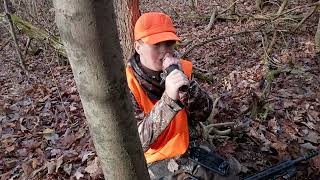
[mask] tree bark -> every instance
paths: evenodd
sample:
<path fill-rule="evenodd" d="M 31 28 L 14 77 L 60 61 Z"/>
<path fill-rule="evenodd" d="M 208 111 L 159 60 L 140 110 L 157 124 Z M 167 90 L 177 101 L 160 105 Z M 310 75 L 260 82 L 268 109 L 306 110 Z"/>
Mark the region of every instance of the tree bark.
<path fill-rule="evenodd" d="M 116 179 L 149 179 L 144 156 L 138 136 L 136 123 L 134 119 L 131 104 L 129 100 L 127 85 L 124 70 L 123 58 L 117 32 L 116 21 L 116 17 L 114 11 L 114 3 L 117 1 L 101 0 L 54 0 L 54 5 L 56 9 L 56 22 L 63 40 L 81 99 L 96 151 L 101 163 L 105 179 L 111 180 Z"/>
<path fill-rule="evenodd" d="M 8 1 L 6 0 L 3 1 L 5 12 L 5 16 L 6 14 L 9 25 L 11 35 L 13 40 L 16 47 L 16 53 L 17 53 L 20 65 L 21 68 L 23 69 L 28 76 L 28 72 L 26 67 L 24 63 L 24 60 L 19 47 L 15 32 L 13 24 L 11 15 L 9 11 L 8 5 Z"/>
<path fill-rule="evenodd" d="M 314 49 L 316 49 L 316 53 L 319 53 L 320 51 L 320 17 L 319 17 L 317 29 L 315 36 L 315 44 L 316 48 Z"/>
<path fill-rule="evenodd" d="M 134 26 L 136 22 L 140 15 L 139 4 L 139 0 L 125 0 L 127 1 L 119 0 L 114 0 L 115 7 L 116 11 L 115 12 L 116 16 L 119 21 L 117 21 L 119 36 L 124 58 L 124 62 L 128 62 L 126 61 L 133 55 L 134 51 L 134 38 L 133 34 L 134 30 Z"/>

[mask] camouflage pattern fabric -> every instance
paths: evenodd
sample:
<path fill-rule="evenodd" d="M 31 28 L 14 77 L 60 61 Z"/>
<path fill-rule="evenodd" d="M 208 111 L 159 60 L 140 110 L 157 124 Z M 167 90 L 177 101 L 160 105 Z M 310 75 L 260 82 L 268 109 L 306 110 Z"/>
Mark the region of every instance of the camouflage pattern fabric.
<path fill-rule="evenodd" d="M 132 68 L 135 76 L 141 86 L 150 99 L 156 103 L 150 113 L 146 114 L 144 113 L 135 99 L 134 95 L 131 93 L 131 99 L 134 106 L 134 112 L 137 123 L 139 135 L 143 150 L 147 151 L 149 147 L 165 129 L 177 113 L 175 110 L 179 110 L 186 108 L 188 119 L 190 142 L 196 142 L 200 144 L 207 143 L 202 141 L 200 124 L 198 123 L 206 121 L 211 112 L 213 105 L 213 101 L 206 92 L 202 90 L 197 82 L 192 79 L 189 86 L 188 91 L 181 95 L 180 101 L 174 101 L 164 93 L 165 88 L 163 81 L 164 77 L 160 77 L 162 72 L 155 72 L 144 67 L 140 62 L 139 55 L 136 53 L 126 64 Z M 228 176 L 223 177 L 213 173 L 189 160 L 186 154 L 179 157 L 168 159 L 148 164 L 148 171 L 152 180 L 160 179 L 167 180 L 184 180 L 191 179 L 212 180 L 216 180 L 220 179 L 225 180 L 238 179 L 236 175 L 239 170 L 237 169 L 239 162 L 234 159 L 235 164 L 229 160 L 230 166 L 230 172 Z"/>
<path fill-rule="evenodd" d="M 182 102 L 173 100 L 164 93 L 164 88 L 161 82 L 160 73 L 156 74 L 150 70 L 144 68 L 140 62 L 139 57 L 136 53 L 129 61 L 127 65 L 131 67 L 137 80 L 148 96 L 152 101 L 157 102 L 149 114 L 145 114 L 139 106 L 132 93 L 131 92 L 131 97 L 134 107 L 134 112 L 138 127 L 139 134 L 144 152 L 148 149 L 149 145 L 153 143 L 170 122 L 177 113 L 172 107 L 178 107 L 178 109 L 186 108 L 188 119 L 190 139 L 197 139 L 201 133 L 197 131 L 199 121 L 206 121 L 212 110 L 213 102 L 207 93 L 201 89 L 199 85 L 195 80 L 191 80 L 189 87 L 188 92 L 184 94 L 183 100 Z"/>

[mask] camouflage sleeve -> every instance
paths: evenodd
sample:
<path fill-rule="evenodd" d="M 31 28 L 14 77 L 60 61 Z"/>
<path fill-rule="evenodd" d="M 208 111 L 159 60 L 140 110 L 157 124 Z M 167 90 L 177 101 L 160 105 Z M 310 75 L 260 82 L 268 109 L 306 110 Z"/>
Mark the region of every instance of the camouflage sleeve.
<path fill-rule="evenodd" d="M 134 107 L 134 114 L 137 121 L 138 131 L 143 150 L 145 151 L 148 150 L 150 144 L 152 144 L 157 138 L 161 133 L 166 128 L 178 111 L 182 109 L 179 105 L 164 93 L 160 100 L 155 104 L 153 108 L 149 114 L 145 114 L 141 109 L 134 97 L 132 93 L 131 94 L 131 99 L 133 103 Z"/>
<path fill-rule="evenodd" d="M 190 85 L 188 91 L 188 99 L 185 104 L 187 109 L 188 115 L 191 120 L 198 121 L 206 121 L 206 120 L 209 116 L 212 110 L 213 104 L 213 102 L 209 95 L 203 90 L 201 89 L 199 85 L 195 80 L 191 80 Z"/>

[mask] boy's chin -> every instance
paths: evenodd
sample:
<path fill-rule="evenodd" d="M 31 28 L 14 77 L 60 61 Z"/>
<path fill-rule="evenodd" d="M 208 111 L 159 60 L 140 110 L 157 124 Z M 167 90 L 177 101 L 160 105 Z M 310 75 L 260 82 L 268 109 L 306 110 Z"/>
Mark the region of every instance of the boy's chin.
<path fill-rule="evenodd" d="M 155 71 L 162 71 L 162 64 L 161 66 L 155 67 L 152 69 Z"/>
<path fill-rule="evenodd" d="M 162 67 L 160 68 L 156 68 L 155 71 L 162 71 Z"/>

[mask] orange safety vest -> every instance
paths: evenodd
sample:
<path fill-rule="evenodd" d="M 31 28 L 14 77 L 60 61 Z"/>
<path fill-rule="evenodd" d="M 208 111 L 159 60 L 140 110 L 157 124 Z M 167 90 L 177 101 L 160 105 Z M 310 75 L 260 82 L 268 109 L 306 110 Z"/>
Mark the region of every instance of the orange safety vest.
<path fill-rule="evenodd" d="M 189 136 L 188 123 L 187 116 L 185 108 L 180 110 L 172 120 L 167 127 L 159 136 L 155 141 L 155 142 L 150 145 L 148 150 L 144 153 L 146 160 L 148 164 L 154 162 L 165 159 L 171 158 L 185 153 L 189 145 Z M 143 112 L 147 114 L 151 111 L 156 102 L 152 102 L 144 91 L 135 77 L 133 71 L 131 67 L 126 67 L 126 73 L 128 85 L 136 100 Z M 183 70 L 189 79 L 191 79 L 192 69 L 192 64 L 190 61 L 182 60 L 180 62 Z"/>

